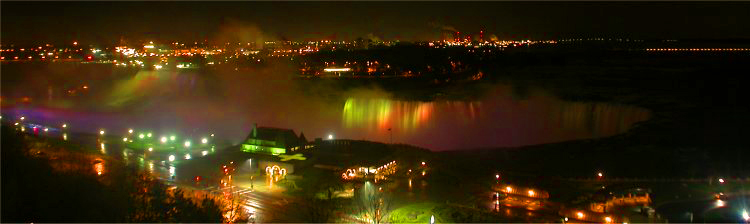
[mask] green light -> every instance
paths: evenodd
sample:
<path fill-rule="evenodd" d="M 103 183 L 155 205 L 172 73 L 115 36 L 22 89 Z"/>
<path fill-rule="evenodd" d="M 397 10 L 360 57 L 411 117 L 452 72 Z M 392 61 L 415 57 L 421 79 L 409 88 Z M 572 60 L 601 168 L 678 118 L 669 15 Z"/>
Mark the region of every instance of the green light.
<path fill-rule="evenodd" d="M 152 133 L 147 133 L 147 137 L 150 138 L 152 137 Z"/>
<path fill-rule="evenodd" d="M 139 137 L 141 139 L 143 139 L 145 137 L 144 134 L 140 134 Z"/>

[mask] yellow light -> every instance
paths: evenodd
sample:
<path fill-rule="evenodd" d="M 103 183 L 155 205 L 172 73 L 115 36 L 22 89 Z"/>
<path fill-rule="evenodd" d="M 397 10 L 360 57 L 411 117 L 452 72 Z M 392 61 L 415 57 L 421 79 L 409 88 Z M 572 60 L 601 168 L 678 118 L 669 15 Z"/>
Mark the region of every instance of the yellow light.
<path fill-rule="evenodd" d="M 536 194 L 535 193 L 533 190 L 529 190 L 528 192 L 529 196 L 533 196 L 532 197 Z"/>
<path fill-rule="evenodd" d="M 612 218 L 610 217 L 605 217 L 605 222 L 607 223 L 611 223 L 612 222 Z"/>
<path fill-rule="evenodd" d="M 205 145 L 208 141 L 208 139 L 204 138 L 202 140 L 203 145 L 204 143 Z"/>
<path fill-rule="evenodd" d="M 149 153 L 150 152 L 153 151 L 153 148 L 148 148 Z"/>
<path fill-rule="evenodd" d="M 506 188 L 506 192 L 508 193 L 512 192 L 512 188 L 509 186 L 507 187 Z"/>
<path fill-rule="evenodd" d="M 130 129 L 129 128 L 128 133 L 132 134 L 133 133 L 133 129 Z"/>
<path fill-rule="evenodd" d="M 584 216 L 585 215 L 581 212 L 577 212 L 577 214 L 576 214 L 578 218 L 578 219 L 582 219 Z"/>
<path fill-rule="evenodd" d="M 100 130 L 99 134 L 100 132 L 100 135 L 104 135 L 105 133 L 105 131 L 104 130 Z"/>
<path fill-rule="evenodd" d="M 167 142 L 167 138 L 165 137 L 161 137 L 161 139 L 160 139 L 162 143 L 166 143 Z"/>
<path fill-rule="evenodd" d="M 126 137 L 122 139 L 124 140 L 122 141 L 127 142 L 128 138 L 127 139 Z"/>
<path fill-rule="evenodd" d="M 62 124 L 62 128 L 66 128 L 68 126 L 66 124 Z"/>

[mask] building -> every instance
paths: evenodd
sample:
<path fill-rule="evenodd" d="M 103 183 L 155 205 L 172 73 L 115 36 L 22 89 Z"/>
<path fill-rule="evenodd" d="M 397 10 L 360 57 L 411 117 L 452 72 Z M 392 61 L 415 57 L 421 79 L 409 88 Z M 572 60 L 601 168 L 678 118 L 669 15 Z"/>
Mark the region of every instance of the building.
<path fill-rule="evenodd" d="M 267 127 L 258 127 L 256 123 L 253 129 L 242 145 L 242 151 L 246 152 L 261 153 L 265 153 L 275 155 L 284 154 L 286 151 L 296 147 L 304 146 L 307 142 L 303 134 L 299 136 L 296 135 L 293 130 Z"/>

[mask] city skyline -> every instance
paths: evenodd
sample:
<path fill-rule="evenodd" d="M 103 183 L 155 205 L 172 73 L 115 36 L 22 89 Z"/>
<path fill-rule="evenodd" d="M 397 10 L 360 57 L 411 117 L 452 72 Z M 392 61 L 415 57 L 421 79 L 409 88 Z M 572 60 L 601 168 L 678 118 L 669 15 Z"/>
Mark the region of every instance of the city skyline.
<path fill-rule="evenodd" d="M 74 41 L 112 44 L 124 39 L 134 42 L 147 40 L 192 42 L 199 40 L 218 42 L 253 42 L 273 40 L 311 41 L 324 39 L 350 41 L 359 38 L 388 41 L 432 41 L 449 38 L 458 31 L 462 37 L 479 35 L 481 30 L 485 39 L 551 39 L 601 37 L 644 39 L 750 39 L 750 31 L 742 21 L 750 20 L 744 12 L 750 6 L 746 3 L 682 3 L 678 4 L 639 2 L 582 2 L 571 4 L 547 2 L 380 2 L 375 4 L 360 2 L 301 2 L 297 3 L 239 2 L 206 3 L 202 2 L 161 3 L 127 2 L 106 3 L 102 2 L 4 2 L 3 7 L 2 44 L 38 44 L 43 41 L 58 44 Z M 736 15 L 732 19 L 723 15 Z"/>

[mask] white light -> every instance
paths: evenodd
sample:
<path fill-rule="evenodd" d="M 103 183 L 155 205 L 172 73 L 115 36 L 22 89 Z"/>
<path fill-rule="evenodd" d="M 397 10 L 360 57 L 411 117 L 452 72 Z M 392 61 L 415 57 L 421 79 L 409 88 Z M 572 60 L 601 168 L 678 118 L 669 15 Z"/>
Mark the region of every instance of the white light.
<path fill-rule="evenodd" d="M 124 140 L 122 141 L 127 142 L 128 138 L 127 139 L 126 137 L 122 139 Z"/>
<path fill-rule="evenodd" d="M 161 65 L 154 65 L 155 69 L 160 69 L 164 66 Z"/>
<path fill-rule="evenodd" d="M 68 126 L 66 124 L 62 124 L 62 128 L 66 128 Z"/>
<path fill-rule="evenodd" d="M 329 134 L 328 137 L 329 140 L 333 139 L 333 135 L 331 134 Z"/>
<path fill-rule="evenodd" d="M 147 137 L 150 138 L 152 137 L 152 133 L 147 133 Z"/>
<path fill-rule="evenodd" d="M 48 131 L 48 128 L 45 128 L 43 129 L 45 133 L 46 132 Z"/>
<path fill-rule="evenodd" d="M 24 120 L 26 118 L 22 116 L 21 118 L 20 116 L 20 120 Z"/>
<path fill-rule="evenodd" d="M 201 142 L 204 144 L 206 144 L 208 141 L 208 139 L 204 138 L 203 138 Z"/>
<path fill-rule="evenodd" d="M 742 218 L 746 221 L 750 221 L 750 214 L 746 211 L 748 210 L 743 210 L 742 214 Z"/>
<path fill-rule="evenodd" d="M 139 134 L 138 138 L 139 137 L 141 139 L 142 139 L 146 136 L 143 134 Z"/>
<path fill-rule="evenodd" d="M 190 147 L 191 144 L 190 141 L 185 141 L 184 146 L 186 147 Z"/>
<path fill-rule="evenodd" d="M 176 136 L 172 135 L 171 137 L 170 135 L 170 140 L 173 141 L 176 139 Z"/>
<path fill-rule="evenodd" d="M 153 148 L 148 148 L 148 151 L 151 152 L 153 151 Z"/>
<path fill-rule="evenodd" d="M 128 133 L 132 134 L 133 133 L 133 129 L 130 129 L 129 128 Z"/>
<path fill-rule="evenodd" d="M 100 132 L 100 135 L 104 135 L 105 133 L 105 131 L 104 130 L 100 130 L 99 134 Z"/>
<path fill-rule="evenodd" d="M 168 159 L 170 162 L 175 160 L 175 156 L 174 155 L 170 155 L 168 158 Z"/>
<path fill-rule="evenodd" d="M 725 204 L 725 202 L 721 200 L 716 200 L 716 206 L 719 207 L 723 207 Z"/>
<path fill-rule="evenodd" d="M 718 180 L 720 183 L 724 183 L 726 181 L 722 178 L 718 178 L 720 179 Z"/>
<path fill-rule="evenodd" d="M 167 138 L 165 137 L 161 137 L 161 139 L 160 139 L 162 143 L 166 143 L 167 142 Z"/>
<path fill-rule="evenodd" d="M 186 154 L 185 157 L 186 160 L 192 159 L 191 158 L 190 154 Z"/>
<path fill-rule="evenodd" d="M 348 68 L 325 68 L 324 71 L 327 72 L 340 72 L 349 71 L 352 69 Z"/>
<path fill-rule="evenodd" d="M 206 156 L 208 153 L 208 151 L 202 151 L 202 156 Z"/>

